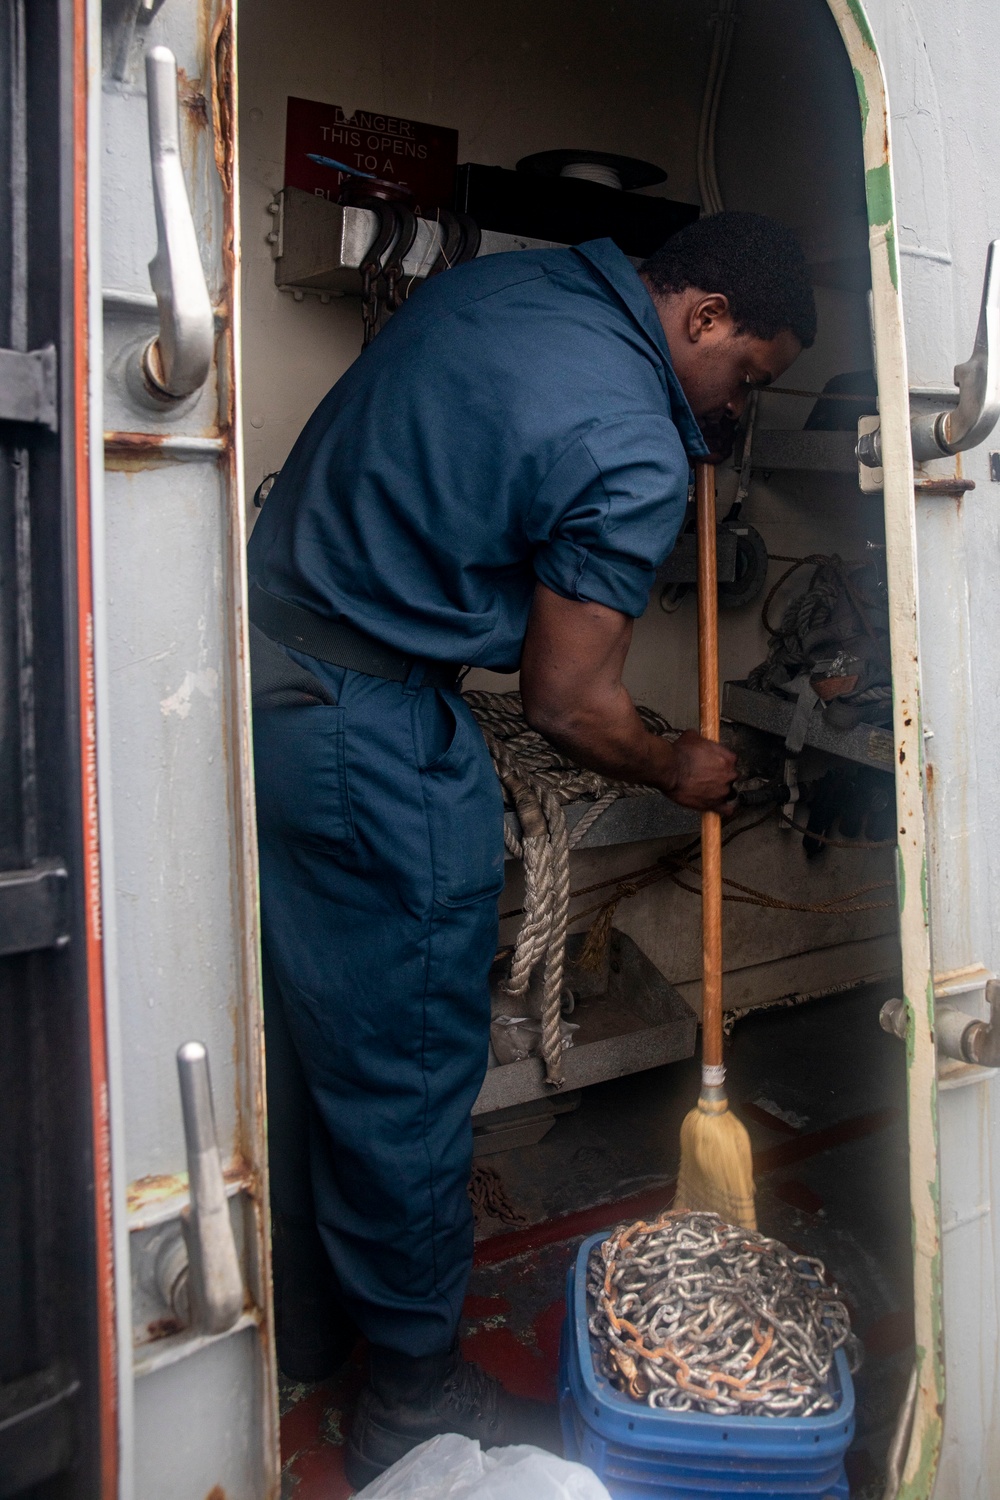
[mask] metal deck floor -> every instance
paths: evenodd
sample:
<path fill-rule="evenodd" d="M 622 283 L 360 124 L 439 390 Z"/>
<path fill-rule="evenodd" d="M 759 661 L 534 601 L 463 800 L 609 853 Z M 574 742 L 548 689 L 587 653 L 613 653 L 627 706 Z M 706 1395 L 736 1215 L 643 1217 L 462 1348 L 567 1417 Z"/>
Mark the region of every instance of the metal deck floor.
<path fill-rule="evenodd" d="M 848 1466 L 854 1500 L 871 1500 L 881 1494 L 881 1472 L 891 1427 L 909 1375 L 913 1351 L 903 1047 L 878 1028 L 878 1009 L 889 990 L 872 985 L 791 1009 L 773 1009 L 739 1021 L 727 1050 L 730 1097 L 751 1132 L 761 1230 L 823 1260 L 843 1291 L 866 1350 L 865 1365 L 856 1377 L 858 1429 Z M 698 1064 L 691 1060 L 587 1089 L 577 1112 L 560 1116 L 544 1141 L 487 1158 L 501 1173 L 510 1197 L 532 1222 L 513 1233 L 489 1221 L 481 1227 L 463 1327 L 464 1351 L 519 1393 L 553 1400 L 565 1271 L 583 1236 L 623 1220 L 653 1214 L 669 1203 L 676 1171 L 680 1121 L 697 1094 Z M 361 1377 L 360 1352 L 341 1380 L 310 1387 L 282 1383 L 283 1496 L 288 1500 L 341 1500 L 352 1493 L 343 1476 L 341 1446 Z"/>

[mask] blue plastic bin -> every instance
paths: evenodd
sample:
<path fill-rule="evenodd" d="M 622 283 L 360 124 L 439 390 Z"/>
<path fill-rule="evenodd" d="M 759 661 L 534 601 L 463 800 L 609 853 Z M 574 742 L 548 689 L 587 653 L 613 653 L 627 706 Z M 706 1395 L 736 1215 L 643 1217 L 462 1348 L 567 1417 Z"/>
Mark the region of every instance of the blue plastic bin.
<path fill-rule="evenodd" d="M 854 1392 L 844 1350 L 837 1351 L 834 1372 L 840 1398 L 836 1411 L 808 1418 L 728 1417 L 654 1409 L 621 1394 L 595 1367 L 587 1318 L 586 1269 L 591 1250 L 607 1236 L 597 1233 L 582 1244 L 567 1280 L 567 1315 L 562 1334 L 559 1377 L 560 1409 L 566 1457 L 587 1464 L 602 1480 L 615 1500 L 740 1500 L 751 1495 L 772 1500 L 850 1500 L 843 1459 L 854 1434 Z"/>

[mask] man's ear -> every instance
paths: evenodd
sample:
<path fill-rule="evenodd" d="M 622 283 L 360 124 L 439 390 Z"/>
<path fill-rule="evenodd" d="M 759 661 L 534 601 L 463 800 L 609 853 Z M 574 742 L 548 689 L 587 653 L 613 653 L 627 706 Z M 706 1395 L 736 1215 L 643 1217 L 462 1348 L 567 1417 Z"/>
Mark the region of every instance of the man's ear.
<path fill-rule="evenodd" d="M 721 324 L 731 320 L 728 298 L 724 294 L 716 293 L 701 296 L 691 307 L 689 315 L 688 332 L 690 340 L 696 344 L 704 335 L 717 332 Z"/>

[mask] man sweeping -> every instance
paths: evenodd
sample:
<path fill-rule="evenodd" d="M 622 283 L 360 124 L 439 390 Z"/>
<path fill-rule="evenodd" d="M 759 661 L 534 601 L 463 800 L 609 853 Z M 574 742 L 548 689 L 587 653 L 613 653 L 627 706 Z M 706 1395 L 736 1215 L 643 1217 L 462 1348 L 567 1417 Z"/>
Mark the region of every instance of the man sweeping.
<path fill-rule="evenodd" d="M 257 793 L 280 1363 L 292 1377 L 320 1379 L 344 1356 L 344 1315 L 369 1341 L 369 1373 L 348 1443 L 348 1478 L 361 1486 L 424 1438 L 454 1430 L 491 1445 L 525 1441 L 558 1448 L 555 1411 L 514 1397 L 457 1353 L 456 1331 L 472 1259 L 470 1112 L 486 1071 L 490 1018 L 488 972 L 495 953 L 503 863 L 502 798 L 485 743 L 457 688 L 463 665 L 517 671 L 526 720 L 580 765 L 631 783 L 645 783 L 693 810 L 727 811 L 736 767 L 731 752 L 689 730 L 672 744 L 646 731 L 621 680 L 634 622 L 685 518 L 691 463 L 723 445 L 750 391 L 775 381 L 815 336 L 815 309 L 802 252 L 789 230 L 761 216 L 727 212 L 686 227 L 637 271 L 611 241 L 485 257 L 422 286 L 318 406 L 276 482 L 250 541 Z"/>

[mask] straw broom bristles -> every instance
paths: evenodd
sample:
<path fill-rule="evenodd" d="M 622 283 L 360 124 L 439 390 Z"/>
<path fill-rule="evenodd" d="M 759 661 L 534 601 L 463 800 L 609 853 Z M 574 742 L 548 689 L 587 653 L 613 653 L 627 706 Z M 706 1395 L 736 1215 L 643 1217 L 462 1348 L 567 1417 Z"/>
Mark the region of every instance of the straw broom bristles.
<path fill-rule="evenodd" d="M 686 1115 L 681 1128 L 681 1163 L 674 1205 L 676 1209 L 709 1211 L 740 1227 L 756 1229 L 752 1160 L 749 1136 L 744 1126 L 729 1109 L 726 1097 L 707 1099 L 703 1093 L 696 1107 Z"/>

